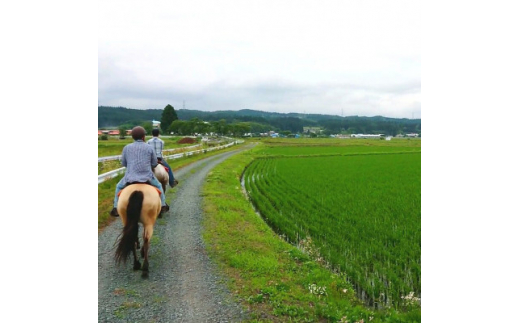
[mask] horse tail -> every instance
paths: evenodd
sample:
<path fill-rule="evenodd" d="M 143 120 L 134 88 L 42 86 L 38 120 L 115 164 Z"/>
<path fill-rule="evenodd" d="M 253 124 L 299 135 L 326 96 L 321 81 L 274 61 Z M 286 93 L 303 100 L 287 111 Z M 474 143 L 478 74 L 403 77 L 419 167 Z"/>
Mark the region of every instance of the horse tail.
<path fill-rule="evenodd" d="M 138 222 L 140 217 L 143 201 L 144 194 L 140 191 L 135 191 L 130 195 L 127 210 L 127 222 L 123 229 L 122 236 L 117 247 L 115 258 L 118 264 L 122 262 L 126 263 L 128 257 L 133 251 L 138 238 L 138 230 L 139 226 Z"/>

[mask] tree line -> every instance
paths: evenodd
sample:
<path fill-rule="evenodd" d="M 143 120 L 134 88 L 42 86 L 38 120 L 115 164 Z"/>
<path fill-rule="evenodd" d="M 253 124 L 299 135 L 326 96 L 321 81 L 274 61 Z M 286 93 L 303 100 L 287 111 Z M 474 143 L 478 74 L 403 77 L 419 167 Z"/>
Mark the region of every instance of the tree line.
<path fill-rule="evenodd" d="M 245 109 L 237 111 L 216 111 L 212 112 L 182 109 L 177 110 L 169 104 L 163 109 L 150 109 L 146 110 L 130 109 L 122 107 L 114 107 L 98 106 L 98 128 L 109 128 L 130 129 L 137 125 L 141 125 L 150 133 L 153 127 L 152 120 L 160 120 L 162 133 L 172 133 L 180 135 L 191 135 L 195 133 L 207 133 L 212 132 L 224 135 L 233 135 L 238 136 L 247 133 L 257 134 L 272 131 L 287 134 L 304 134 L 304 127 L 317 127 L 322 130 L 321 135 L 365 133 L 392 135 L 421 132 L 421 119 L 389 118 L 380 116 L 372 117 L 349 116 L 345 117 L 318 114 L 274 113 Z"/>

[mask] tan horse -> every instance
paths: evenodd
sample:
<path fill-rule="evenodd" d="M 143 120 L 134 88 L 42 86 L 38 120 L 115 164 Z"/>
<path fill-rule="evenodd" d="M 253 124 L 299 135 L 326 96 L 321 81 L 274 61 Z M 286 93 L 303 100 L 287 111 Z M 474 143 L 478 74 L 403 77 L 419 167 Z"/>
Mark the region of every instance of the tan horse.
<path fill-rule="evenodd" d="M 162 184 L 164 194 L 165 193 L 166 195 L 166 191 L 167 185 L 169 182 L 169 176 L 168 172 L 165 167 L 161 164 L 158 164 L 154 169 L 154 174 L 158 181 Z"/>
<path fill-rule="evenodd" d="M 118 202 L 117 209 L 124 227 L 116 250 L 115 259 L 118 264 L 122 262 L 126 263 L 127 259 L 132 251 L 134 258 L 133 270 L 139 270 L 141 266 L 136 254 L 139 247 L 139 239 L 138 237 L 139 223 L 142 223 L 144 229 L 143 236 L 143 246 L 141 250 L 141 258 L 145 258 L 142 268 L 143 271 L 142 276 L 147 278 L 149 265 L 148 258 L 149 248 L 155 222 L 161 210 L 161 201 L 158 189 L 153 186 L 146 184 L 132 184 L 122 190 Z"/>

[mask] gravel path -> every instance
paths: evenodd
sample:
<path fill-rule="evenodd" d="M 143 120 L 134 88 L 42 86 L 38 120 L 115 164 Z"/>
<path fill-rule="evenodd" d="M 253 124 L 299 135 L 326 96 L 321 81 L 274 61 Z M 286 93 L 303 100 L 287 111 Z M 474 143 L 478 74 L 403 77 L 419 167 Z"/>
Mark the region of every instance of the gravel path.
<path fill-rule="evenodd" d="M 201 234 L 202 207 L 201 188 L 208 173 L 211 169 L 239 151 L 229 151 L 194 163 L 179 170 L 174 173 L 180 184 L 175 195 L 166 193 L 170 211 L 156 222 L 150 250 L 150 271 L 149 278 L 143 279 L 140 271 L 132 271 L 133 261 L 131 257 L 126 265 L 116 266 L 113 259 L 115 242 L 122 229 L 122 225 L 120 220 L 114 222 L 99 234 L 98 241 L 98 322 L 239 322 L 247 317 L 247 313 L 235 302 L 218 273 L 215 266 L 207 256 Z M 142 240 L 142 226 L 138 234 Z M 250 147 L 245 145 L 241 150 Z"/>

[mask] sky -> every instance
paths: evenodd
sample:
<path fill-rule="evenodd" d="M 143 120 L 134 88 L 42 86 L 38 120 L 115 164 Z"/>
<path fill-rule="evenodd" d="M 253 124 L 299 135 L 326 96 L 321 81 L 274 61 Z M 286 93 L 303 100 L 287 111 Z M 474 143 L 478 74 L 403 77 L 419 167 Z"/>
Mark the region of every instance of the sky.
<path fill-rule="evenodd" d="M 119 106 L 135 109 L 162 109 L 169 103 L 176 109 L 182 108 L 207 111 L 248 109 L 284 113 L 315 113 L 346 116 L 382 116 L 394 118 L 421 118 L 421 16 L 420 1 L 351 0 L 347 1 L 229 1 L 117 1 L 99 1 L 98 30 L 98 105 Z"/>

